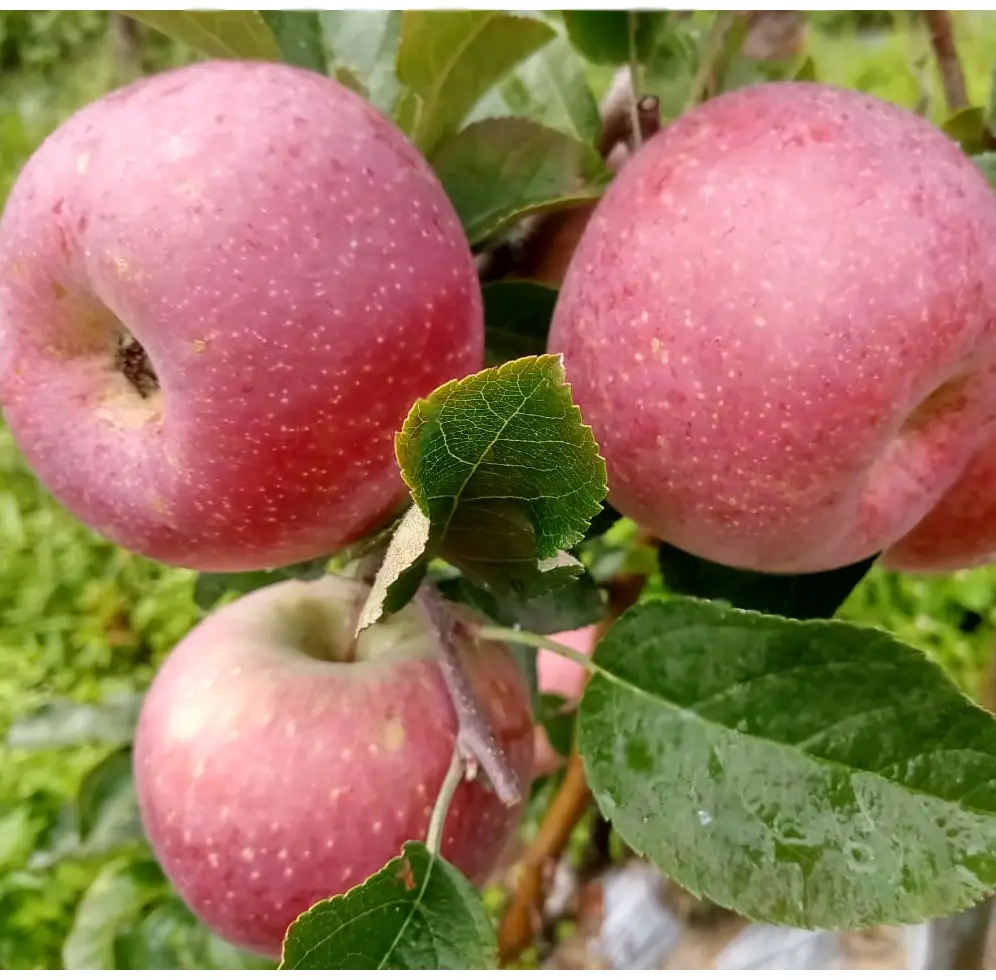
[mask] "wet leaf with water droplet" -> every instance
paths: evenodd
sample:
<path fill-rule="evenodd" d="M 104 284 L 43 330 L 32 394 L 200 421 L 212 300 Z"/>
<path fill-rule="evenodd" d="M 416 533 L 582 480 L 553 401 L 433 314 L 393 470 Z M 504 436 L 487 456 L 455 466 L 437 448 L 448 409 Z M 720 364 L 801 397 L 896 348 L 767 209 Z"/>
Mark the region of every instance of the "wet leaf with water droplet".
<path fill-rule="evenodd" d="M 918 922 L 964 910 L 996 888 L 996 719 L 966 699 L 925 655 L 881 631 L 837 621 L 798 621 L 726 608 L 714 602 L 677 599 L 640 604 L 618 620 L 594 653 L 598 671 L 587 686 L 579 712 L 579 745 L 598 805 L 624 839 L 685 888 L 754 919 L 808 928 L 852 929 L 872 924 Z"/>

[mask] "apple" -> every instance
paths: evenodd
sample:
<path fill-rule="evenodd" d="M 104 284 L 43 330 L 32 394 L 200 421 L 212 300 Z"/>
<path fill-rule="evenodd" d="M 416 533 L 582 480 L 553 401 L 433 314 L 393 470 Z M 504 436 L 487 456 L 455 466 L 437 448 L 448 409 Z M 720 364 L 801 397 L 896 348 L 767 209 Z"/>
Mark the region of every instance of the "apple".
<path fill-rule="evenodd" d="M 447 381 L 483 367 L 483 313 L 474 261 L 454 210 L 426 162 L 395 126 L 354 93 L 326 77 L 281 63 L 209 61 L 143 79 L 84 108 L 51 135 L 28 162 L 11 193 L 0 226 L 0 400 L 15 440 L 40 480 L 77 518 L 124 547 L 164 563 L 220 572 L 283 566 L 335 551 L 383 524 L 408 496 L 394 456 L 393 439 L 413 403 Z"/>
<path fill-rule="evenodd" d="M 540 650 L 537 655 L 537 685 L 541 693 L 559 695 L 571 704 L 579 701 L 589 674 L 582 666 L 550 650 Z M 537 725 L 535 730 L 534 773 L 537 777 L 555 772 L 563 763 L 563 759 L 550 743 L 543 725 Z M 595 626 L 588 626 L 575 630 L 554 634 L 550 638 L 566 645 L 590 657 L 597 643 L 599 628 Z"/>
<path fill-rule="evenodd" d="M 142 706 L 134 748 L 134 771 L 141 814 L 150 843 L 167 876 L 195 914 L 226 940 L 264 955 L 279 957 L 286 927 L 312 904 L 356 886 L 398 854 L 404 841 L 425 838 L 432 809 L 452 756 L 457 722 L 428 631 L 414 605 L 363 632 L 353 652 L 351 622 L 368 589 L 356 581 L 331 576 L 312 582 L 287 581 L 253 592 L 209 615 L 174 649 L 157 675 Z M 506 647 L 464 635 L 460 642 L 464 666 L 509 763 L 527 789 L 533 763 L 533 718 L 525 678 Z M 442 854 L 475 883 L 484 882 L 515 830 L 523 805 L 508 809 L 481 781 L 459 785 L 444 826 Z"/>
<path fill-rule="evenodd" d="M 884 553 L 882 565 L 896 570 L 915 573 L 947 572 L 996 563 L 996 436 L 991 435 L 957 481 L 919 524 Z"/>
<path fill-rule="evenodd" d="M 563 353 L 567 378 L 607 462 L 611 501 L 617 509 L 660 538 L 706 559 L 763 572 L 813 572 L 846 565 L 886 549 L 917 525 L 961 474 L 996 417 L 996 199 L 980 172 L 952 141 L 919 116 L 866 95 L 818 84 L 773 82 L 724 94 L 676 120 L 631 158 L 600 201 L 569 266 L 552 325 L 548 349 Z"/>

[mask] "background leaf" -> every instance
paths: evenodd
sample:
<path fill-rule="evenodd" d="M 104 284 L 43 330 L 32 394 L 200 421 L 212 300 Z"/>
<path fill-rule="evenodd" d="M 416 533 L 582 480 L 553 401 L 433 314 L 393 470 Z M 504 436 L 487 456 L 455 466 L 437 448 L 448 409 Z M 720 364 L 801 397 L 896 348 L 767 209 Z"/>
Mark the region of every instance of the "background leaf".
<path fill-rule="evenodd" d="M 725 600 L 735 607 L 799 619 L 831 618 L 877 560 L 877 555 L 850 566 L 814 574 L 765 574 L 718 564 L 685 552 L 670 544 L 662 543 L 658 549 L 658 559 L 664 582 L 670 592 L 704 599 Z"/>
<path fill-rule="evenodd" d="M 992 187 L 996 190 L 996 152 L 985 152 L 972 157 L 973 161 L 980 169 Z"/>
<path fill-rule="evenodd" d="M 128 15 L 212 57 L 266 60 L 279 60 L 280 52 L 274 35 L 259 11 L 199 11 L 178 10 L 174 11 L 123 11 Z"/>
<path fill-rule="evenodd" d="M 79 836 L 82 844 L 82 852 L 86 854 L 105 853 L 122 845 L 140 843 L 144 837 L 132 775 L 132 754 L 129 746 L 111 753 L 89 771 L 83 779 L 77 799 Z"/>
<path fill-rule="evenodd" d="M 996 886 L 996 719 L 968 701 L 932 662 L 886 633 L 841 622 L 794 622 L 689 599 L 634 606 L 613 626 L 594 653 L 600 671 L 588 683 L 580 706 L 579 743 L 596 801 L 622 837 L 683 887 L 753 919 L 809 928 L 853 929 L 874 923 L 916 922 L 966 909 Z"/>
<path fill-rule="evenodd" d="M 666 29 L 668 21 L 668 11 L 582 10 L 563 11 L 563 17 L 571 42 L 584 57 L 595 64 L 617 66 L 627 63 L 630 57 L 630 30 L 633 30 L 635 54 L 639 61 L 644 61 L 652 51 L 659 33 Z"/>
<path fill-rule="evenodd" d="M 61 748 L 89 744 L 104 744 L 108 745 L 131 744 L 143 696 L 132 691 L 107 696 L 103 702 L 92 704 L 57 698 L 45 703 L 32 712 L 16 719 L 8 730 L 7 743 L 10 748 L 34 750 Z"/>
<path fill-rule="evenodd" d="M 325 74 L 327 69 L 327 57 L 318 11 L 267 10 L 259 12 L 275 38 L 282 60 L 291 64 Z"/>
<path fill-rule="evenodd" d="M 597 199 L 612 177 L 594 148 L 561 133 L 525 119 L 502 118 L 475 122 L 441 145 L 430 161 L 458 213 L 471 244 L 479 243 L 529 214 L 560 209 Z"/>
<path fill-rule="evenodd" d="M 401 32 L 403 14 L 401 10 L 321 10 L 319 14 L 327 46 L 331 51 L 332 74 L 343 82 L 347 73 L 365 96 L 376 107 L 389 114 L 393 113 L 401 88 L 394 68 Z"/>
<path fill-rule="evenodd" d="M 964 152 L 968 154 L 980 154 L 985 148 L 985 110 L 981 107 L 976 106 L 961 109 L 948 118 L 941 127 L 945 133 L 961 145 Z"/>
<path fill-rule="evenodd" d="M 63 946 L 63 968 L 67 970 L 104 970 L 115 969 L 115 940 L 119 931 L 138 917 L 143 909 L 165 891 L 166 883 L 157 865 L 151 860 L 136 861 L 120 859 L 103 867 L 79 903 L 70 932 Z"/>
<path fill-rule="evenodd" d="M 445 860 L 431 854 L 421 842 L 406 842 L 401 856 L 393 859 L 380 871 L 344 895 L 317 904 L 293 922 L 285 939 L 281 969 L 495 969 L 495 939 L 492 927 L 473 887 Z"/>
<path fill-rule="evenodd" d="M 467 118 L 469 122 L 506 116 L 522 117 L 563 133 L 585 143 L 595 144 L 601 130 L 601 120 L 597 102 L 586 78 L 584 63 L 567 39 L 561 36 L 547 44 L 512 71 L 484 96 Z"/>
<path fill-rule="evenodd" d="M 513 67 L 556 36 L 553 29 L 538 19 L 491 10 L 479 11 L 408 11 L 404 13 L 401 40 L 397 58 L 397 75 L 418 99 L 406 107 L 399 122 L 404 122 L 418 147 L 428 155 L 442 139 L 454 132 L 484 93 Z"/>
<path fill-rule="evenodd" d="M 546 352 L 548 335 L 558 295 L 558 291 L 542 283 L 525 280 L 504 280 L 484 284 L 482 291 L 484 306 L 486 356 L 490 367 L 525 356 L 538 355 Z"/>

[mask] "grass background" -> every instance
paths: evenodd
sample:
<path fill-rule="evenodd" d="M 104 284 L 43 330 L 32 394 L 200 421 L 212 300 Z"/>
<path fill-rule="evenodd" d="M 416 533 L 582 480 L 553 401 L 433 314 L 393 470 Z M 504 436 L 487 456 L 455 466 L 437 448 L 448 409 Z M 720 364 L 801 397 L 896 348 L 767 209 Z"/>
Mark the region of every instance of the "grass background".
<path fill-rule="evenodd" d="M 120 550 L 83 528 L 56 505 L 28 471 L 5 428 L 0 428 L 0 731 L 55 697 L 95 703 L 146 686 L 159 660 L 197 619 L 191 573 L 159 566 Z M 68 936 L 77 956 L 82 944 L 91 965 L 145 967 L 238 966 L 245 962 L 198 928 L 141 854 L 129 858 L 125 877 L 121 856 L 47 860 L 67 822 L 78 819 L 77 793 L 84 777 L 109 751 L 92 745 L 32 752 L 0 745 L 0 966 L 7 968 L 60 968 Z M 0 199 L 5 197 L 22 164 L 42 139 L 70 112 L 138 74 L 191 60 L 193 52 L 149 34 L 136 52 L 121 41 L 120 24 L 102 12 L 0 12 Z M 898 576 L 876 569 L 849 599 L 844 616 L 884 627 L 936 658 L 968 692 L 976 693 L 996 634 L 996 569 L 985 569 L 942 578 Z M 820 80 L 865 90 L 908 106 L 927 91 L 932 118 L 943 118 L 943 103 L 925 37 L 905 14 L 872 16 L 870 28 L 846 12 L 816 15 L 807 43 Z M 956 13 L 957 33 L 973 103 L 987 100 L 996 41 L 996 14 Z"/>

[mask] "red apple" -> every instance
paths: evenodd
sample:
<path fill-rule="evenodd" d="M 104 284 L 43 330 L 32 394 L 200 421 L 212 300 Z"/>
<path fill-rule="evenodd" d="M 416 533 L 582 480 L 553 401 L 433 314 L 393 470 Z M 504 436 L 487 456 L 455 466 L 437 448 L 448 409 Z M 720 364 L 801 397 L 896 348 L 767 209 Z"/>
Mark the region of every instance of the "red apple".
<path fill-rule="evenodd" d="M 559 695 L 569 702 L 577 702 L 583 692 L 588 673 L 582 666 L 552 651 L 542 650 L 537 653 L 537 681 L 540 692 Z M 544 775 L 557 771 L 564 761 L 551 744 L 543 726 L 537 724 L 535 733 L 534 770 L 536 776 Z M 576 630 L 553 634 L 550 638 L 571 647 L 588 656 L 592 654 L 598 638 L 598 626 L 588 626 Z"/>
<path fill-rule="evenodd" d="M 225 572 L 285 565 L 334 551 L 382 523 L 407 497 L 393 452 L 393 438 L 415 400 L 450 379 L 480 370 L 484 361 L 481 298 L 470 248 L 449 201 L 428 165 L 395 126 L 353 93 L 324 76 L 277 63 L 214 61 L 153 76 L 96 101 L 60 127 L 31 158 L 10 195 L 0 228 L 0 398 L 14 437 L 40 480 L 77 517 L 124 547 L 169 564 Z"/>
<path fill-rule="evenodd" d="M 809 572 L 845 565 L 887 548 L 917 524 L 960 475 L 996 414 L 996 199 L 981 174 L 952 141 L 920 117 L 860 93 L 815 84 L 776 83 L 738 90 L 708 102 L 667 127 L 630 160 L 602 199 L 571 261 L 552 326 L 549 350 L 564 353 L 567 378 L 608 463 L 610 498 L 619 510 L 661 538 L 707 559 L 768 572 Z"/>
<path fill-rule="evenodd" d="M 367 589 L 352 580 L 328 577 L 315 582 L 284 582 L 252 593 L 206 617 L 173 651 L 157 675 L 142 707 L 134 750 L 135 777 L 143 821 L 157 857 L 182 898 L 217 934 L 247 949 L 277 958 L 287 926 L 316 901 L 347 891 L 395 857 L 406 839 L 423 839 L 454 746 L 456 720 L 427 630 L 413 605 L 361 634 L 353 662 L 343 662 L 350 647 L 352 615 Z M 533 724 L 528 691 L 519 667 L 504 646 L 461 640 L 464 665 L 511 766 L 528 788 L 533 758 Z M 475 883 L 484 881 L 516 827 L 522 806 L 509 809 L 480 781 L 459 785 L 445 824 L 442 853 Z"/>
<path fill-rule="evenodd" d="M 881 564 L 894 569 L 909 572 L 945 572 L 996 563 L 996 437 L 991 436 L 955 484 L 919 524 L 884 554 Z"/>

